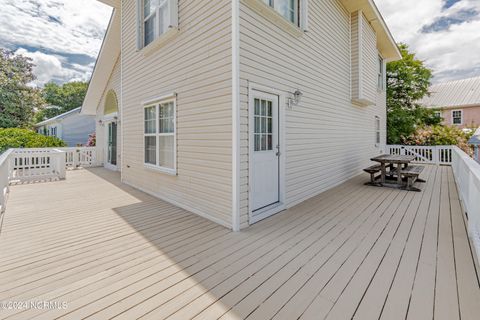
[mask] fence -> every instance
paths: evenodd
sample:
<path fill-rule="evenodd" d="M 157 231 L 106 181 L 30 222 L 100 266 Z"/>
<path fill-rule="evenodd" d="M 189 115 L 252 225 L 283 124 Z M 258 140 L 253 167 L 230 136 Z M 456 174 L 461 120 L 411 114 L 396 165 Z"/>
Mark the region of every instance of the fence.
<path fill-rule="evenodd" d="M 431 164 L 452 165 L 452 158 L 453 146 L 416 146 L 394 145 L 387 145 L 387 153 L 397 155 L 411 155 L 415 156 L 415 162 L 422 163 Z"/>

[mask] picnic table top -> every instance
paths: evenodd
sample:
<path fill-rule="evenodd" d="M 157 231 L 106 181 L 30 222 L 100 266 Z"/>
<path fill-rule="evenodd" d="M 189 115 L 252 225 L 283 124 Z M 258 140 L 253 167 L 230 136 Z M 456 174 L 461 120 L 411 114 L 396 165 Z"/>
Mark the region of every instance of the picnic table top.
<path fill-rule="evenodd" d="M 407 163 L 411 162 L 415 160 L 415 156 L 411 155 L 395 155 L 385 154 L 372 158 L 371 160 L 376 162 L 385 163 Z"/>

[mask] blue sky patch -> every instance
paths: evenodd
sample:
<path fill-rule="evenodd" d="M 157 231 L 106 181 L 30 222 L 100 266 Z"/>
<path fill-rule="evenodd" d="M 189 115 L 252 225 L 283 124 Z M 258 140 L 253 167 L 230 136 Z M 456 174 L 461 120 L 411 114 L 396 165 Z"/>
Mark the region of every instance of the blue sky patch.
<path fill-rule="evenodd" d="M 435 20 L 432 24 L 423 26 L 421 32 L 425 33 L 440 32 L 438 31 L 448 30 L 451 25 L 455 25 L 467 22 L 474 18 L 476 18 L 479 13 L 473 9 L 466 10 L 459 10 L 456 14 L 449 16 L 440 17 Z"/>

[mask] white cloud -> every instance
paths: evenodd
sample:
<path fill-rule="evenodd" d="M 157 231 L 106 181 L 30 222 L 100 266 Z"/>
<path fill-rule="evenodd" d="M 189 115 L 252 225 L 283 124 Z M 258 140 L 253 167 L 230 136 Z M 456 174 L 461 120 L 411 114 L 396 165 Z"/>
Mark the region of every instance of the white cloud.
<path fill-rule="evenodd" d="M 0 42 L 9 45 L 16 45 L 47 49 L 51 51 L 73 54 L 85 54 L 93 58 L 97 56 L 109 18 L 111 9 L 98 1 L 94 0 L 25 0 L 21 1 L 13 0 L 0 0 Z"/>
<path fill-rule="evenodd" d="M 480 75 L 480 27 L 480 0 L 461 0 L 448 9 L 443 10 L 444 0 L 438 0 L 377 0 L 376 2 L 395 38 L 399 42 L 406 42 L 420 59 L 424 60 L 428 66 L 434 70 L 434 81 L 438 82 Z M 423 26 L 428 26 L 442 18 L 450 18 L 469 9 L 474 15 L 466 21 L 452 25 L 439 31 L 426 33 L 422 32 Z"/>
<path fill-rule="evenodd" d="M 62 62 L 63 58 L 55 55 L 49 55 L 39 51 L 31 52 L 23 48 L 19 48 L 15 53 L 31 58 L 35 66 L 33 71 L 37 78 L 32 84 L 32 85 L 41 87 L 46 83 L 53 80 L 62 83 L 72 81 L 86 81 L 90 78 L 92 66 L 88 66 L 74 65 L 70 68 L 64 67 Z"/>
<path fill-rule="evenodd" d="M 0 47 L 12 49 L 19 49 L 15 52 L 31 57 L 37 65 L 34 71 L 38 79 L 34 85 L 41 85 L 51 80 L 62 82 L 77 80 L 88 80 L 93 68 L 93 64 L 99 52 L 111 13 L 111 8 L 95 0 L 0 0 Z"/>

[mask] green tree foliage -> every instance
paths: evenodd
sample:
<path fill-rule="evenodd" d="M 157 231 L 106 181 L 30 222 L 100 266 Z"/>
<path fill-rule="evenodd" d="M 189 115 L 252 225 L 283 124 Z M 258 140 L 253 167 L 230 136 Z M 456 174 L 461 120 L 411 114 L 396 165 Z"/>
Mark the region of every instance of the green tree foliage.
<path fill-rule="evenodd" d="M 34 88 L 28 84 L 35 80 L 35 76 L 33 73 L 33 66 L 31 59 L 20 55 L 16 55 L 11 51 L 0 48 L 0 128 L 27 127 L 31 124 L 34 110 L 41 108 L 43 101 L 38 89 Z"/>
<path fill-rule="evenodd" d="M 428 94 L 432 72 L 424 65 L 423 61 L 417 59 L 413 53 L 409 52 L 408 46 L 400 43 L 399 48 L 402 55 L 402 60 L 391 62 L 387 64 L 387 139 L 389 144 L 397 144 L 402 143 L 405 138 L 414 134 L 417 128 L 428 125 L 436 125 L 441 123 L 442 119 L 434 114 L 436 110 L 425 108 L 418 104 L 418 101 Z"/>
<path fill-rule="evenodd" d="M 28 129 L 12 128 L 7 128 L 5 129 L 0 129 L 0 153 L 10 148 L 32 148 L 55 147 L 64 147 L 66 146 L 65 142 L 55 137 L 47 137 Z"/>
<path fill-rule="evenodd" d="M 71 110 L 81 106 L 86 94 L 88 86 L 88 82 L 69 82 L 62 85 L 59 85 L 53 82 L 47 83 L 42 90 L 42 95 L 47 105 L 35 114 L 35 122 L 39 122 L 53 117 Z"/>

